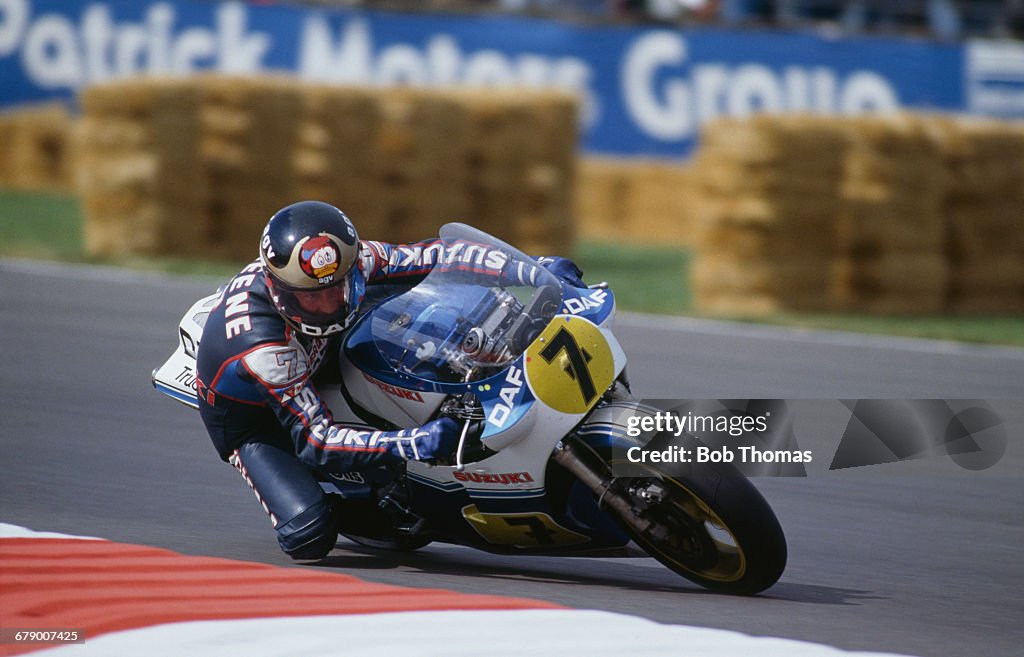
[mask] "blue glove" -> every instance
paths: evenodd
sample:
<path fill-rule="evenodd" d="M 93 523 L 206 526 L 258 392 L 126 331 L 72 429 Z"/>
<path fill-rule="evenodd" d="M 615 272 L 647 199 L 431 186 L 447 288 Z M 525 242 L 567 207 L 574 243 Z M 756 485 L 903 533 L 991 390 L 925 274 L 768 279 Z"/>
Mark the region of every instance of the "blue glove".
<path fill-rule="evenodd" d="M 537 258 L 537 262 L 560 279 L 572 286 L 583 288 L 587 287 L 582 278 L 583 272 L 573 261 L 563 257 L 542 256 Z"/>
<path fill-rule="evenodd" d="M 453 420 L 447 417 L 429 422 L 421 427 L 399 431 L 385 439 L 389 453 L 404 460 L 428 461 L 446 457 L 453 453 L 457 448 L 460 435 L 460 426 Z"/>

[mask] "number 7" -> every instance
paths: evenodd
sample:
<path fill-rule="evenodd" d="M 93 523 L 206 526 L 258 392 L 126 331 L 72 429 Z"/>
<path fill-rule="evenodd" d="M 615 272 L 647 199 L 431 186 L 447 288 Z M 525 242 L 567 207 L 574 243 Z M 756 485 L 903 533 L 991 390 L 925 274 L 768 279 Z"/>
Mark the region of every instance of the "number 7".
<path fill-rule="evenodd" d="M 569 362 L 563 370 L 578 384 L 585 403 L 589 404 L 597 394 L 588 365 L 592 357 L 588 352 L 580 347 L 572 335 L 565 328 L 561 328 L 540 353 L 541 357 L 550 364 L 557 358 L 558 354 L 564 351 Z"/>

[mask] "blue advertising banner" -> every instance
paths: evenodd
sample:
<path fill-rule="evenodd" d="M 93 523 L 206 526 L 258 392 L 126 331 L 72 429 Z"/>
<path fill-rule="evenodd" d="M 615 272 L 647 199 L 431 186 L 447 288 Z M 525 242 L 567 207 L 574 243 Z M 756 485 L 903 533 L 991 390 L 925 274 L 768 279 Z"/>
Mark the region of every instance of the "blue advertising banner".
<path fill-rule="evenodd" d="M 384 85 L 525 85 L 578 91 L 584 102 L 582 145 L 588 152 L 682 158 L 692 151 L 701 124 L 721 115 L 742 116 L 761 111 L 852 113 L 907 108 L 972 112 L 1024 119 L 1024 43 L 949 44 L 889 38 L 834 38 L 804 33 L 592 26 L 501 16 L 460 16 L 331 10 L 192 0 L 0 0 L 0 107 L 48 99 L 72 99 L 76 91 L 89 84 L 136 74 L 182 74 L 206 70 L 243 74 L 286 70 L 312 81 Z"/>

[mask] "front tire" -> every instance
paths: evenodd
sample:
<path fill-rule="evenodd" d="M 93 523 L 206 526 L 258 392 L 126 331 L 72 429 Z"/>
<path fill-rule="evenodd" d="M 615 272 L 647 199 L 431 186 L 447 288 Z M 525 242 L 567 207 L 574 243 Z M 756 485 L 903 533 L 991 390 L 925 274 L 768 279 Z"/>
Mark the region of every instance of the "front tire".
<path fill-rule="evenodd" d="M 787 549 L 783 532 L 774 513 L 757 489 L 734 468 L 695 468 L 687 477 L 673 477 L 649 466 L 650 476 L 615 479 L 615 488 L 631 499 L 640 515 L 651 524 L 643 533 L 623 523 L 630 537 L 650 555 L 678 574 L 709 589 L 726 593 L 749 595 L 758 593 L 773 585 L 780 577 L 786 565 Z"/>

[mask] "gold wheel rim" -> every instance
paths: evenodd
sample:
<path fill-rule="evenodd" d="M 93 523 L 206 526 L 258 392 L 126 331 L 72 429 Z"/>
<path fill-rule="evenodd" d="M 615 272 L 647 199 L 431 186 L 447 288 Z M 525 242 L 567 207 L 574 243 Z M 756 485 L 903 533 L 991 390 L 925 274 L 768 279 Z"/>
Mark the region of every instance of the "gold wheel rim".
<path fill-rule="evenodd" d="M 743 550 L 731 529 L 727 525 L 702 499 L 681 483 L 650 467 L 644 466 L 646 470 L 663 482 L 670 483 L 685 494 L 681 501 L 675 496 L 671 497 L 680 509 L 691 519 L 701 524 L 707 532 L 718 558 L 714 567 L 703 570 L 696 569 L 677 559 L 670 553 L 660 548 L 658 544 L 644 539 L 645 543 L 662 557 L 680 569 L 699 577 L 718 582 L 733 582 L 739 580 L 745 575 L 747 562 Z M 611 464 L 623 462 L 619 460 L 610 462 Z"/>

